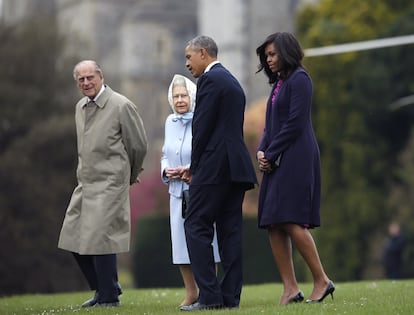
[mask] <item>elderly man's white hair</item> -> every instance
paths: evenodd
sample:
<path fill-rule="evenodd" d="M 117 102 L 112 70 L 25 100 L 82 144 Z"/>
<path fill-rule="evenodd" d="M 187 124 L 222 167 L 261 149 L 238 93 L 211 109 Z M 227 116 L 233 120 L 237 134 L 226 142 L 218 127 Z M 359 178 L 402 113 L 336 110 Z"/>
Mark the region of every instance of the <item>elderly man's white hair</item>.
<path fill-rule="evenodd" d="M 79 66 L 88 64 L 92 65 L 95 69 L 96 72 L 100 74 L 101 77 L 103 77 L 103 72 L 100 67 L 97 63 L 96 61 L 92 60 L 83 60 L 79 62 L 75 65 L 75 66 L 73 70 L 73 76 L 76 82 L 77 78 L 77 70 Z"/>

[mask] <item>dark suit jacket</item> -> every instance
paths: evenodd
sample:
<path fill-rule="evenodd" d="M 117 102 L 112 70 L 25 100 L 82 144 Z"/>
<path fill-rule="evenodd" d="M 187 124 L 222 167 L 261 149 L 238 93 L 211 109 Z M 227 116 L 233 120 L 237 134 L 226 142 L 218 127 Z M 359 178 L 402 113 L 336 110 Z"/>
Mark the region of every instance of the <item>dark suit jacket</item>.
<path fill-rule="evenodd" d="M 257 181 L 251 159 L 243 139 L 243 130 L 245 103 L 245 95 L 239 83 L 233 75 L 220 64 L 216 64 L 199 78 L 197 85 L 196 104 L 192 126 L 192 153 L 190 171 L 192 175 L 192 185 L 201 185 L 220 184 L 233 182 L 246 184 L 246 189 L 251 189 Z"/>

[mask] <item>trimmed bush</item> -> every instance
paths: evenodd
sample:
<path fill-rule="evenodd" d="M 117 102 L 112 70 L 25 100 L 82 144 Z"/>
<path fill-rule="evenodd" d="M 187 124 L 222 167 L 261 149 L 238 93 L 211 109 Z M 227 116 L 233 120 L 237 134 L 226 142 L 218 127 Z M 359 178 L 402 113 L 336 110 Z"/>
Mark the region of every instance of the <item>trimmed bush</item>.
<path fill-rule="evenodd" d="M 173 265 L 171 261 L 171 246 L 169 222 L 169 217 L 163 214 L 145 216 L 140 218 L 136 226 L 135 234 L 133 238 L 132 257 L 132 271 L 135 287 L 143 288 L 156 287 L 178 287 L 183 286 L 178 267 Z M 265 283 L 279 281 L 280 278 L 272 256 L 266 230 L 257 229 L 257 219 L 254 217 L 245 217 L 243 223 L 243 275 L 245 284 Z"/>

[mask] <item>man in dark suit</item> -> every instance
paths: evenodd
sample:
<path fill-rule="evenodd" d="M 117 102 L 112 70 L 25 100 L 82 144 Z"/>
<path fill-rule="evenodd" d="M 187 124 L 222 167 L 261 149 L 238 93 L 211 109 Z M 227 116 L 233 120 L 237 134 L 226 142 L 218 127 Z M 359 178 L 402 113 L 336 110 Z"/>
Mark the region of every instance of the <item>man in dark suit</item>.
<path fill-rule="evenodd" d="M 195 78 L 199 78 L 197 84 L 196 104 L 192 126 L 192 151 L 190 168 L 183 174 L 183 179 L 190 183 L 190 201 L 185 220 L 185 231 L 191 264 L 199 290 L 198 302 L 180 308 L 184 311 L 227 307 L 234 308 L 239 306 L 242 287 L 242 207 L 245 191 L 253 188 L 257 181 L 252 162 L 243 139 L 243 128 L 245 104 L 245 95 L 239 83 L 234 76 L 217 61 L 218 48 L 214 40 L 206 36 L 198 36 L 190 41 L 185 49 L 186 66 Z M 223 277 L 220 283 L 217 278 L 212 246 L 214 222 L 216 224 L 217 236 L 223 271 Z"/>

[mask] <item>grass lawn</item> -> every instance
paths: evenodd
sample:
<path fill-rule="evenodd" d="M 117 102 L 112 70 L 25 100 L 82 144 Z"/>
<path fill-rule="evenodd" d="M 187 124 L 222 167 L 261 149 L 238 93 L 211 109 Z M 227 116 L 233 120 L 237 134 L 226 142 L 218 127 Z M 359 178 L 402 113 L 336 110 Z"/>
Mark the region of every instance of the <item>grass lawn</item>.
<path fill-rule="evenodd" d="M 313 304 L 302 303 L 283 306 L 276 304 L 283 289 L 280 284 L 246 285 L 243 290 L 240 308 L 235 310 L 198 311 L 194 313 L 207 314 L 235 314 L 239 315 L 256 314 L 293 314 L 297 315 L 330 314 L 364 314 L 369 315 L 382 314 L 387 315 L 414 314 L 414 280 L 401 280 L 397 281 L 382 280 L 378 281 L 365 281 L 357 282 L 337 283 L 333 301 L 329 295 L 323 303 Z M 49 294 L 23 295 L 0 298 L 0 315 L 21 314 L 40 314 L 44 315 L 77 314 L 109 314 L 113 315 L 140 314 L 144 315 L 183 314 L 177 306 L 183 298 L 184 290 L 179 288 L 155 289 L 125 289 L 121 299 L 122 307 L 112 308 L 95 308 L 81 309 L 79 304 L 92 296 L 92 292 L 83 292 L 59 294 Z M 306 296 L 310 294 L 311 284 L 300 285 Z"/>

